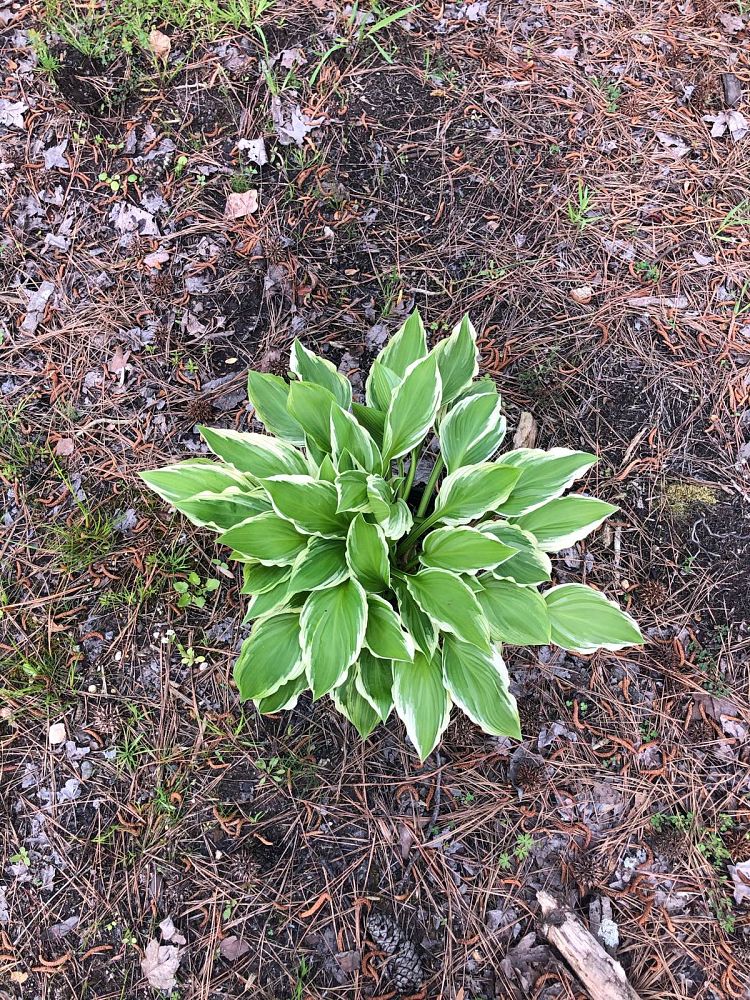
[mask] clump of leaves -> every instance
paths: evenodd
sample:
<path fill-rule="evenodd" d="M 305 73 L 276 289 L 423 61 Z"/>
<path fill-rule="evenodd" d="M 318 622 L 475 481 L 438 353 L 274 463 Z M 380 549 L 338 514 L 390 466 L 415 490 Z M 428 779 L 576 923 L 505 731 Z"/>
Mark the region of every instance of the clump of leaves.
<path fill-rule="evenodd" d="M 563 449 L 513 449 L 493 461 L 504 439 L 506 424 L 495 382 L 479 378 L 476 333 L 467 317 L 428 353 L 422 318 L 415 311 L 374 361 L 366 385 L 366 405 L 353 401 L 351 384 L 330 362 L 295 342 L 290 356 L 291 382 L 271 374 L 250 371 L 247 394 L 268 435 L 200 427 L 200 432 L 219 461 L 193 459 L 143 474 L 144 482 L 195 523 L 213 529 L 244 567 L 244 593 L 251 595 L 245 621 L 254 623 L 233 672 L 242 698 L 253 700 L 263 714 L 291 708 L 308 687 L 316 700 L 327 695 L 365 737 L 395 709 L 422 760 L 437 746 L 454 704 L 488 733 L 521 738 L 518 714 L 502 655 L 502 644 L 554 644 L 585 655 L 601 648 L 615 650 L 644 641 L 635 622 L 602 594 L 578 583 L 553 586 L 550 556 L 590 534 L 616 507 L 586 495 L 563 495 L 597 460 L 595 455 Z"/>

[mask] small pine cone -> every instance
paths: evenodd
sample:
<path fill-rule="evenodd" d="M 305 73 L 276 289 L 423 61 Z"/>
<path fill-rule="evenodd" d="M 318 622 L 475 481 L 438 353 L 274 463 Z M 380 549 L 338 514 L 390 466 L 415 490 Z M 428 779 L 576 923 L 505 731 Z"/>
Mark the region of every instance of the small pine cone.
<path fill-rule="evenodd" d="M 601 885 L 610 873 L 610 867 L 602 856 L 598 852 L 589 850 L 575 853 L 566 863 L 568 874 L 571 880 L 575 882 L 581 895 L 586 895 L 593 889 Z"/>
<path fill-rule="evenodd" d="M 96 708 L 92 716 L 91 723 L 91 728 L 103 736 L 108 737 L 116 735 L 120 730 L 122 721 L 118 707 L 107 703 L 102 703 Z"/>
<path fill-rule="evenodd" d="M 385 913 L 375 911 L 369 915 L 367 923 L 367 932 L 379 949 L 388 956 L 392 956 L 397 952 L 405 938 L 400 928 L 393 918 Z"/>
<path fill-rule="evenodd" d="M 661 581 L 654 579 L 648 579 L 639 586 L 637 593 L 640 603 L 646 607 L 654 610 L 658 610 L 665 604 L 669 597 L 669 591 Z"/>
<path fill-rule="evenodd" d="M 688 727 L 687 734 L 692 744 L 700 744 L 713 743 L 719 738 L 716 729 L 708 720 L 701 716 L 693 720 Z"/>
<path fill-rule="evenodd" d="M 671 641 L 658 643 L 658 647 L 660 651 L 658 657 L 666 671 L 678 671 L 682 666 L 684 661 L 681 652 L 681 648 L 676 639 Z"/>
<path fill-rule="evenodd" d="M 750 861 L 750 831 L 739 829 L 731 829 L 723 835 L 725 844 L 731 855 L 732 859 L 735 864 L 740 864 Z"/>
<path fill-rule="evenodd" d="M 446 732 L 444 741 L 447 746 L 454 746 L 464 748 L 473 745 L 481 734 L 479 728 L 462 712 L 457 712 L 451 722 L 449 727 Z"/>
<path fill-rule="evenodd" d="M 664 826 L 662 830 L 655 834 L 651 839 L 651 845 L 654 853 L 660 855 L 667 860 L 674 863 L 683 860 L 688 849 L 688 839 L 685 833 L 670 823 Z"/>
<path fill-rule="evenodd" d="M 704 76 L 697 80 L 693 88 L 690 98 L 690 104 L 697 109 L 703 109 L 706 104 L 709 97 L 710 88 L 706 77 Z"/>
<path fill-rule="evenodd" d="M 209 424 L 213 419 L 215 414 L 213 404 L 205 397 L 197 396 L 190 400 L 186 409 L 186 416 L 191 424 Z"/>
<path fill-rule="evenodd" d="M 167 271 L 160 271 L 155 274 L 151 280 L 151 288 L 153 293 L 160 298 L 168 298 L 174 291 L 175 284 L 173 275 Z"/>
<path fill-rule="evenodd" d="M 518 703 L 519 716 L 523 735 L 527 737 L 537 737 L 542 724 L 541 709 L 540 703 L 534 698 L 521 698 Z"/>
<path fill-rule="evenodd" d="M 510 768 L 510 780 L 515 787 L 524 791 L 532 791 L 541 788 L 547 784 L 547 773 L 544 761 L 540 758 L 534 756 L 521 748 L 519 748 L 520 752 L 516 751 L 511 757 Z"/>
<path fill-rule="evenodd" d="M 262 240 L 263 253 L 267 263 L 273 265 L 278 264 L 287 259 L 288 253 L 287 249 L 288 245 L 284 237 L 280 233 L 269 232 Z"/>
<path fill-rule="evenodd" d="M 256 857 L 247 850 L 240 849 L 227 857 L 222 871 L 223 879 L 239 887 L 245 887 L 259 878 L 260 872 L 260 865 Z"/>
<path fill-rule="evenodd" d="M 616 29 L 627 29 L 632 27 L 633 23 L 632 17 L 626 12 L 622 10 L 617 11 L 613 11 L 611 18 L 612 27 Z"/>

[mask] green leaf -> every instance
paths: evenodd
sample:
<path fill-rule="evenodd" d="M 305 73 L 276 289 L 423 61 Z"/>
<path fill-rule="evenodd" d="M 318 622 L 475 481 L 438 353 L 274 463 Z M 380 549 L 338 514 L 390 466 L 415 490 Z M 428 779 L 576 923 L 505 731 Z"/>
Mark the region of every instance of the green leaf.
<path fill-rule="evenodd" d="M 642 645 L 644 641 L 637 623 L 615 603 L 590 587 L 579 584 L 564 584 L 552 588 L 543 595 L 546 602 L 551 624 L 551 642 L 567 650 L 584 654 L 592 653 L 599 649 L 614 651 L 633 645 Z"/>
<path fill-rule="evenodd" d="M 390 404 L 391 398 L 401 381 L 401 377 L 379 361 L 375 360 L 372 365 L 366 383 L 365 395 L 367 406 L 371 412 L 386 412 Z"/>
<path fill-rule="evenodd" d="M 398 600 L 400 616 L 407 630 L 412 637 L 417 647 L 426 655 L 431 657 L 436 650 L 438 639 L 438 632 L 432 619 L 422 611 L 411 595 L 404 581 L 394 579 L 392 584 Z"/>
<path fill-rule="evenodd" d="M 243 567 L 243 586 L 240 592 L 244 594 L 261 594 L 269 591 L 283 581 L 290 577 L 290 570 L 288 566 L 268 566 L 258 563 L 246 563 Z"/>
<path fill-rule="evenodd" d="M 516 516 L 530 512 L 550 500 L 561 496 L 575 480 L 585 474 L 598 460 L 597 455 L 560 448 L 554 448 L 547 451 L 536 449 L 520 449 L 506 453 L 499 459 L 499 464 L 512 466 L 520 469 L 521 475 L 516 483 L 510 496 L 497 510 L 505 517 Z"/>
<path fill-rule="evenodd" d="M 438 658 L 428 658 L 418 651 L 412 663 L 393 663 L 393 698 L 396 711 L 403 722 L 410 740 L 415 747 L 422 762 L 433 751 L 449 722 L 450 714 L 450 701 L 444 685 L 441 666 Z"/>
<path fill-rule="evenodd" d="M 315 701 L 342 683 L 349 667 L 356 659 L 362 646 L 366 627 L 367 609 L 365 593 L 359 583 L 350 579 L 332 588 L 311 592 L 304 605 L 301 617 L 302 643 L 306 672 Z"/>
<path fill-rule="evenodd" d="M 235 526 L 248 518 L 270 510 L 270 503 L 262 490 L 249 487 L 245 491 L 233 486 L 219 494 L 206 492 L 171 503 L 194 524 L 221 532 Z"/>
<path fill-rule="evenodd" d="M 434 513 L 430 518 L 432 523 L 439 521 L 449 525 L 459 525 L 480 517 L 488 511 L 493 510 L 507 498 L 520 474 L 518 470 L 495 463 L 484 463 L 463 468 L 448 475 L 442 482 L 435 501 Z"/>
<path fill-rule="evenodd" d="M 552 563 L 548 555 L 537 546 L 533 535 L 514 524 L 509 524 L 503 521 L 484 522 L 479 526 L 481 531 L 494 537 L 517 550 L 515 554 L 492 572 L 495 577 L 511 579 L 519 584 L 539 584 L 551 580 Z"/>
<path fill-rule="evenodd" d="M 490 734 L 521 739 L 521 731 L 516 701 L 509 688 L 509 677 L 504 661 L 497 650 L 487 653 L 450 636 L 446 636 L 443 648 L 442 664 L 445 684 L 452 699 L 474 723 Z"/>
<path fill-rule="evenodd" d="M 390 506 L 389 516 L 377 519 L 386 537 L 391 540 L 398 540 L 411 529 L 413 522 L 413 518 L 408 506 L 403 499 L 398 499 L 395 503 Z"/>
<path fill-rule="evenodd" d="M 337 511 L 341 513 L 346 512 L 371 512 L 371 506 L 368 491 L 368 473 L 358 469 L 352 469 L 340 473 L 336 476 L 335 483 L 338 499 Z"/>
<path fill-rule="evenodd" d="M 385 536 L 379 526 L 366 521 L 362 514 L 357 514 L 349 526 L 346 544 L 346 558 L 351 572 L 368 591 L 378 592 L 390 587 L 390 570 L 389 551 Z"/>
<path fill-rule="evenodd" d="M 293 566 L 289 588 L 290 592 L 296 593 L 324 589 L 340 583 L 349 576 L 349 569 L 346 560 L 346 546 L 344 540 L 315 537 L 310 539 L 308 547 L 298 556 Z"/>
<path fill-rule="evenodd" d="M 249 519 L 219 536 L 219 542 L 229 546 L 241 554 L 268 565 L 291 565 L 299 554 L 308 544 L 308 537 L 297 532 L 293 525 L 273 512 L 268 512 Z"/>
<path fill-rule="evenodd" d="M 415 650 L 414 641 L 409 633 L 404 632 L 401 619 L 388 602 L 375 594 L 367 594 L 368 617 L 364 643 L 373 655 L 382 659 L 404 661 L 412 661 Z"/>
<path fill-rule="evenodd" d="M 142 480 L 165 501 L 180 509 L 178 503 L 202 493 L 221 494 L 227 489 L 252 490 L 248 480 L 234 468 L 206 459 L 192 459 L 153 470 L 138 473 Z"/>
<path fill-rule="evenodd" d="M 483 590 L 477 592 L 477 598 L 489 623 L 493 638 L 515 645 L 547 645 L 550 641 L 550 623 L 546 603 L 535 588 L 519 586 L 512 581 L 497 579 L 490 575 L 483 576 L 478 578 Z"/>
<path fill-rule="evenodd" d="M 329 482 L 315 480 L 308 476 L 275 476 L 261 481 L 278 515 L 291 522 L 300 532 L 332 538 L 345 537 L 348 526 L 348 518 L 337 511 L 338 497 L 335 486 Z"/>
<path fill-rule="evenodd" d="M 485 568 L 494 568 L 514 555 L 518 550 L 475 528 L 463 526 L 436 529 L 424 538 L 420 560 L 424 566 L 446 569 L 458 573 L 472 573 Z"/>
<path fill-rule="evenodd" d="M 462 467 L 484 462 L 493 456 L 505 437 L 506 421 L 500 410 L 501 406 L 500 400 L 495 392 L 494 398 L 491 394 L 472 395 L 458 401 L 442 421 L 438 433 L 442 455 L 449 473 L 456 471 Z"/>
<path fill-rule="evenodd" d="M 334 466 L 330 456 L 326 454 L 318 465 L 316 478 L 321 481 L 335 483 L 335 480 L 337 472 Z"/>
<path fill-rule="evenodd" d="M 331 362 L 317 355 L 303 346 L 296 338 L 292 346 L 290 361 L 290 369 L 301 381 L 315 384 L 324 388 L 329 391 L 340 405 L 346 409 L 352 404 L 352 392 L 351 385 L 347 378 L 339 372 Z"/>
<path fill-rule="evenodd" d="M 288 411 L 287 406 L 290 389 L 289 384 L 279 376 L 255 371 L 249 371 L 247 387 L 249 401 L 254 408 L 257 417 L 270 433 L 287 441 L 294 445 L 301 446 L 305 444 L 305 436 L 302 426 Z"/>
<path fill-rule="evenodd" d="M 380 476 L 370 475 L 367 479 L 367 488 L 370 510 L 379 522 L 386 520 L 391 516 L 391 509 L 393 505 L 393 493 L 387 482 Z"/>
<path fill-rule="evenodd" d="M 338 711 L 353 724 L 362 739 L 366 739 L 378 724 L 380 720 L 378 713 L 366 697 L 360 691 L 357 685 L 358 665 L 354 664 L 350 669 L 343 683 L 331 692 L 332 699 Z"/>
<path fill-rule="evenodd" d="M 296 677 L 286 682 L 272 695 L 256 700 L 255 704 L 261 714 L 270 714 L 285 710 L 290 710 L 294 708 L 301 693 L 307 689 L 308 685 L 304 672 Z"/>
<path fill-rule="evenodd" d="M 484 649 L 490 649 L 489 632 L 486 620 L 477 599 L 468 585 L 456 575 L 441 569 L 425 569 L 414 575 L 405 577 L 406 584 L 412 597 L 424 613 L 428 615 L 441 631 L 449 632 Z"/>
<path fill-rule="evenodd" d="M 365 406 L 356 402 L 352 402 L 352 411 L 359 424 L 367 430 L 379 448 L 382 444 L 385 419 L 385 413 L 380 410 Z"/>
<path fill-rule="evenodd" d="M 239 689 L 241 700 L 262 698 L 272 694 L 286 682 L 303 673 L 302 652 L 299 639 L 300 629 L 300 619 L 297 613 L 286 613 L 263 619 L 255 624 L 249 637 L 244 641 L 234 668 L 234 679 Z"/>
<path fill-rule="evenodd" d="M 254 595 L 247 604 L 243 625 L 255 619 L 279 612 L 287 608 L 292 602 L 295 596 L 290 590 L 289 583 L 291 575 L 288 566 L 286 574 L 277 584 L 270 589 Z"/>
<path fill-rule="evenodd" d="M 386 416 L 383 441 L 383 458 L 385 462 L 404 455 L 421 442 L 433 424 L 440 404 L 441 392 L 441 379 L 437 369 L 437 362 L 433 355 L 416 362 L 407 371 L 403 380 L 393 393 Z"/>
<path fill-rule="evenodd" d="M 600 525 L 605 519 L 618 510 L 616 506 L 594 498 L 577 495 L 571 495 L 552 500 L 526 514 L 514 519 L 514 523 L 530 533 L 535 537 L 538 547 L 548 552 L 557 552 L 584 538 Z"/>
<path fill-rule="evenodd" d="M 347 451 L 364 471 L 380 475 L 383 470 L 383 463 L 380 451 L 368 432 L 357 421 L 351 414 L 337 406 L 331 406 L 331 429 L 330 433 L 334 460 L 338 465 L 342 452 Z"/>
<path fill-rule="evenodd" d="M 211 429 L 198 424 L 198 430 L 213 453 L 239 471 L 260 478 L 284 474 L 304 474 L 308 472 L 307 462 L 303 454 L 291 445 L 268 435 L 240 432 L 230 429 Z"/>
<path fill-rule="evenodd" d="M 309 382 L 294 382 L 289 386 L 288 410 L 304 429 L 305 435 L 324 453 L 331 453 L 331 428 L 330 415 L 332 407 L 336 404 L 336 400 L 327 389 Z"/>
<path fill-rule="evenodd" d="M 479 363 L 479 353 L 476 342 L 476 332 L 467 315 L 455 328 L 451 335 L 437 343 L 432 353 L 437 359 L 442 387 L 442 406 L 448 405 L 467 387 L 478 373 Z"/>
<path fill-rule="evenodd" d="M 395 373 L 399 378 L 403 378 L 408 368 L 416 361 L 427 355 L 427 342 L 424 326 L 419 312 L 415 309 L 410 315 L 405 322 L 384 347 L 376 360 Z"/>
<path fill-rule="evenodd" d="M 392 693 L 393 679 L 393 666 L 391 661 L 377 658 L 363 648 L 359 658 L 359 670 L 355 679 L 357 689 L 363 697 L 367 700 L 383 722 L 387 720 L 393 707 L 393 697 Z"/>

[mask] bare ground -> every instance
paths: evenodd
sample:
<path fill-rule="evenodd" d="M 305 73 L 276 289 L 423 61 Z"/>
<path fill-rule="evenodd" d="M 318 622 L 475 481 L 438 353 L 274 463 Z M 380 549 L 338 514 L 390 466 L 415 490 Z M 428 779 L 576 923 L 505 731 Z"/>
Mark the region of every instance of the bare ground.
<path fill-rule="evenodd" d="M 750 915 L 741 871 L 750 872 L 748 396 L 750 392 L 748 139 L 709 119 L 732 111 L 731 74 L 741 116 L 750 82 L 750 17 L 745 7 L 693 3 L 423 5 L 376 36 L 394 54 L 391 66 L 367 39 L 336 52 L 309 82 L 335 34 L 350 31 L 343 8 L 310 2 L 279 6 L 261 21 L 270 55 L 287 54 L 273 69 L 282 104 L 315 125 L 299 142 L 280 143 L 259 32 L 227 32 L 212 42 L 161 24 L 173 43 L 166 70 L 139 53 L 100 63 L 50 39 L 56 68 L 45 74 L 31 30 L 51 30 L 40 9 L 18 4 L 0 9 L 5 86 L 0 111 L 3 242 L 0 467 L 4 495 L 0 635 L 3 870 L 0 876 L 0 996 L 110 999 L 155 996 L 142 965 L 151 941 L 176 947 L 173 998 L 390 997 L 409 941 L 417 948 L 413 990 L 426 998 L 578 998 L 582 987 L 537 934 L 539 887 L 551 889 L 595 927 L 602 912 L 617 924 L 616 953 L 642 1000 L 750 997 Z M 482 334 L 484 368 L 497 378 L 512 422 L 531 411 L 541 445 L 586 446 L 603 456 L 589 488 L 621 506 L 611 528 L 557 560 L 559 580 L 589 580 L 630 607 L 650 637 L 643 653 L 574 658 L 551 650 L 507 650 L 526 737 L 521 747 L 487 737 L 456 718 L 440 750 L 420 768 L 395 719 L 364 745 L 329 705 L 303 703 L 289 716 L 263 720 L 240 706 L 229 678 L 241 637 L 238 579 L 213 543 L 142 492 L 136 472 L 200 450 L 195 422 L 249 426 L 244 377 L 248 365 L 283 372 L 294 335 L 328 353 L 360 387 L 372 354 L 415 304 L 437 337 L 467 309 Z M 172 582 L 192 572 L 222 581 L 203 607 L 178 608 Z M 236 221 L 224 219 L 226 198 L 256 188 L 259 210 Z M 254 170 L 237 140 L 263 137 L 271 162 Z M 50 747 L 50 727 L 62 722 L 66 740 Z"/>

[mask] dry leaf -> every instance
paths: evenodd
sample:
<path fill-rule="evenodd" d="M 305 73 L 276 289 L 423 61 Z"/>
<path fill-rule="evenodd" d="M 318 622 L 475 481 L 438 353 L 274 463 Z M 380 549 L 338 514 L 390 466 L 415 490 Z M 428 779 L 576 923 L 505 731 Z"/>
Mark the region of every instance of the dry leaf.
<path fill-rule="evenodd" d="M 255 188 L 243 193 L 232 193 L 228 196 L 225 207 L 224 218 L 229 220 L 233 220 L 242 218 L 257 211 L 258 207 L 258 192 Z"/>
<path fill-rule="evenodd" d="M 67 737 L 65 723 L 57 723 L 50 726 L 48 732 L 48 741 L 50 746 L 60 745 L 65 742 Z"/>
<path fill-rule="evenodd" d="M 19 985 L 23 985 L 29 978 L 29 974 L 18 970 L 15 970 L 10 973 L 10 980 L 15 983 Z"/>
<path fill-rule="evenodd" d="M 121 346 L 117 345 L 114 354 L 107 364 L 107 368 L 112 374 L 117 375 L 121 374 L 125 369 L 126 363 L 130 352 L 125 354 Z"/>
<path fill-rule="evenodd" d="M 750 861 L 746 861 L 736 866 L 728 866 L 728 870 L 733 881 L 734 885 L 734 898 L 736 903 L 740 904 L 747 900 L 750 900 Z"/>
<path fill-rule="evenodd" d="M 169 252 L 162 250 L 157 250 L 147 255 L 143 258 L 143 262 L 149 267 L 159 270 L 161 269 L 161 265 L 169 260 Z"/>
<path fill-rule="evenodd" d="M 715 138 L 723 136 L 728 131 L 733 141 L 737 142 L 744 138 L 750 131 L 750 126 L 744 115 L 735 109 L 727 111 L 721 111 L 716 115 L 704 115 L 702 120 L 713 123 L 710 135 Z"/>
<path fill-rule="evenodd" d="M 69 438 L 60 438 L 55 445 L 54 453 L 59 456 L 69 456 L 73 453 L 75 446 L 73 439 Z"/>
<path fill-rule="evenodd" d="M 334 955 L 335 960 L 344 973 L 351 974 L 357 972 L 361 967 L 361 954 L 359 950 L 349 950 L 351 951 L 339 952 Z"/>
<path fill-rule="evenodd" d="M 186 942 L 186 938 L 178 932 L 171 917 L 168 917 L 159 923 L 159 927 L 162 937 L 165 942 L 173 942 L 178 945 L 184 945 Z"/>
<path fill-rule="evenodd" d="M 573 301 L 579 304 L 588 304 L 591 300 L 593 296 L 593 290 L 591 286 L 586 285 L 571 290 L 570 297 Z"/>
<path fill-rule="evenodd" d="M 180 964 L 180 953 L 178 948 L 172 945 L 160 945 L 157 939 L 152 939 L 147 945 L 141 964 L 142 971 L 149 984 L 156 989 L 171 991 L 177 986 L 175 975 Z"/>
<path fill-rule="evenodd" d="M 674 160 L 679 160 L 690 152 L 690 148 L 681 138 L 659 131 L 655 133 L 657 139 L 663 147 L 663 154 Z"/>
<path fill-rule="evenodd" d="M 250 950 L 250 946 L 245 940 L 233 935 L 225 938 L 220 942 L 219 949 L 222 956 L 229 961 L 234 961 L 240 958 Z"/>
<path fill-rule="evenodd" d="M 742 17 L 725 12 L 718 14 L 718 19 L 726 31 L 730 33 L 735 33 L 744 29 L 744 21 Z"/>
<path fill-rule="evenodd" d="M 268 164 L 268 157 L 265 145 L 264 139 L 260 137 L 252 140 L 246 139 L 240 139 L 237 143 L 237 148 L 245 153 L 246 159 L 260 166 Z"/>
<path fill-rule="evenodd" d="M 632 297 L 627 300 L 628 304 L 638 308 L 657 307 L 679 309 L 688 307 L 688 300 L 686 296 L 679 295 L 674 297 L 662 296 L 638 296 Z"/>
<path fill-rule="evenodd" d="M 514 437 L 513 442 L 514 449 L 523 448 L 533 448 L 535 444 L 537 435 L 537 424 L 532 414 L 528 411 L 522 411 Z"/>
<path fill-rule="evenodd" d="M 148 37 L 149 47 L 154 55 L 166 61 L 171 51 L 171 39 L 163 33 L 157 29 L 152 29 Z"/>

